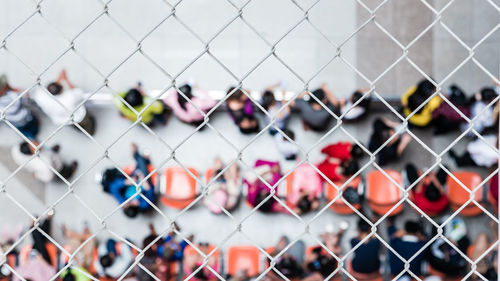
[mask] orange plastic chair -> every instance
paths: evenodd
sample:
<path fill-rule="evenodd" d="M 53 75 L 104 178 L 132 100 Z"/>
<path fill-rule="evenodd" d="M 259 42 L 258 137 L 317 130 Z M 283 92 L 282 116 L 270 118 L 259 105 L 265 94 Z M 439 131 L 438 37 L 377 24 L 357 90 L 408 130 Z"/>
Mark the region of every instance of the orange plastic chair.
<path fill-rule="evenodd" d="M 331 206 L 330 204 L 330 209 L 339 214 L 347 215 L 348 214 L 353 214 L 354 210 L 350 207 L 339 197 Z M 338 195 L 338 191 L 335 187 L 328 183 L 327 182 L 325 190 L 325 196 L 327 203 L 333 200 Z M 344 190 L 349 186 L 354 187 L 357 191 L 362 183 L 362 179 L 358 176 L 351 181 L 347 186 L 344 186 L 342 190 Z M 360 202 L 355 204 L 351 204 L 356 210 L 360 210 L 362 206 Z M 346 182 L 344 181 L 338 181 L 333 183 L 339 188 Z"/>
<path fill-rule="evenodd" d="M 129 175 L 129 176 L 132 175 L 133 171 L 134 171 L 136 166 L 133 164 L 129 165 L 128 165 L 123 168 L 123 171 Z M 156 172 L 151 175 L 151 180 L 154 185 L 157 186 L 158 182 L 158 175 Z M 155 168 L 152 164 L 149 164 L 147 168 L 149 173 L 152 173 Z M 146 174 L 145 176 L 147 176 Z"/>
<path fill-rule="evenodd" d="M 233 246 L 228 249 L 227 254 L 227 273 L 233 276 L 237 273 L 242 270 L 246 270 L 250 277 L 258 275 L 260 271 L 260 251 L 256 247 L 252 246 Z"/>
<path fill-rule="evenodd" d="M 376 170 L 370 172 L 367 177 L 366 199 L 372 211 L 379 215 L 384 215 L 389 212 L 390 209 L 399 202 L 403 195 L 403 191 L 380 171 Z M 403 186 L 403 182 L 401 174 L 399 172 L 392 170 L 384 170 L 398 185 Z M 402 203 L 389 214 L 391 216 L 398 214 L 403 211 L 404 205 Z"/>
<path fill-rule="evenodd" d="M 167 206 L 178 209 L 182 209 L 188 206 L 197 196 L 197 182 L 183 167 L 169 167 L 165 169 L 162 177 L 161 190 L 162 196 L 161 201 Z M 198 177 L 198 172 L 193 168 L 187 168 L 197 179 Z"/>
<path fill-rule="evenodd" d="M 468 190 L 464 189 L 459 183 L 449 176 L 447 179 L 447 193 L 450 203 L 451 208 L 454 210 L 461 208 L 470 198 L 470 191 L 477 187 L 482 181 L 481 177 L 478 173 L 462 171 L 452 173 Z M 473 203 L 469 203 L 460 213 L 461 215 L 468 216 L 473 216 L 481 214 L 482 210 Z M 480 203 L 483 199 L 483 187 L 481 187 L 476 190 L 475 195 L 475 200 Z"/>

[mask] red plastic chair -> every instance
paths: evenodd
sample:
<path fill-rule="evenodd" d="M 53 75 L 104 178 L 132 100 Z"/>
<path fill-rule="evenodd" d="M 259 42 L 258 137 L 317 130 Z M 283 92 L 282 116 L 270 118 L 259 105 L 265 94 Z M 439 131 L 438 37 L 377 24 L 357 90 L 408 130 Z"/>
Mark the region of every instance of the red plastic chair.
<path fill-rule="evenodd" d="M 384 215 L 389 212 L 389 210 L 395 206 L 403 196 L 403 191 L 380 171 L 376 170 L 370 172 L 367 177 L 366 199 L 372 211 L 379 215 Z M 403 186 L 402 176 L 399 172 L 392 170 L 384 170 L 399 186 Z M 389 214 L 391 216 L 398 214 L 403 211 L 404 205 L 402 203 Z"/>
<path fill-rule="evenodd" d="M 260 271 L 260 251 L 256 247 L 252 246 L 233 246 L 228 249 L 227 254 L 227 273 L 233 276 L 241 270 L 245 270 L 250 277 L 258 275 Z"/>
<path fill-rule="evenodd" d="M 191 176 L 183 167 L 167 167 L 162 175 L 161 190 L 162 195 L 161 202 L 167 206 L 178 209 L 183 209 L 196 199 L 197 195 L 197 187 L 198 185 L 196 179 Z M 197 179 L 198 177 L 198 172 L 193 168 L 187 168 Z"/>
<path fill-rule="evenodd" d="M 127 175 L 131 176 L 136 167 L 134 164 L 124 166 L 123 171 L 128 174 Z M 158 182 L 158 175 L 156 172 L 151 175 L 151 181 L 153 184 L 153 185 L 157 186 Z M 147 168 L 148 168 L 148 172 L 151 173 L 154 171 L 155 167 L 151 164 L 149 164 Z M 145 176 L 147 176 L 146 174 Z"/>
<path fill-rule="evenodd" d="M 348 214 L 353 214 L 354 210 L 350 207 L 339 197 L 331 206 L 330 204 L 330 209 L 339 214 L 347 215 Z M 327 203 L 333 200 L 338 195 L 338 191 L 335 187 L 328 183 L 327 182 L 325 190 L 325 196 Z M 362 187 L 362 179 L 358 176 L 351 181 L 347 186 L 344 186 L 342 190 L 344 190 L 349 186 L 353 187 L 357 190 Z M 360 202 L 355 204 L 351 204 L 356 210 L 360 210 L 362 206 Z M 339 188 L 346 182 L 344 181 L 338 181 L 333 183 Z"/>
<path fill-rule="evenodd" d="M 449 176 L 447 179 L 447 193 L 450 203 L 451 208 L 454 210 L 461 208 L 470 198 L 470 192 L 475 188 L 482 182 L 482 178 L 479 174 L 472 172 L 462 171 L 452 173 L 467 189 L 467 190 L 462 187 L 456 180 Z M 473 203 L 469 203 L 460 213 L 461 215 L 468 216 L 473 216 L 481 214 L 482 210 L 477 206 Z M 483 200 L 483 187 L 479 187 L 475 192 L 475 201 L 480 202 Z"/>

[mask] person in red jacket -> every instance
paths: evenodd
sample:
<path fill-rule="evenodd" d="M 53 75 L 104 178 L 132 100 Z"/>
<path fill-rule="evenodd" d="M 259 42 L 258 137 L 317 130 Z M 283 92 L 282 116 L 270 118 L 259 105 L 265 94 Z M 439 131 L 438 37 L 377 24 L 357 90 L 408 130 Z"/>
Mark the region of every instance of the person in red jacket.
<path fill-rule="evenodd" d="M 446 183 L 447 175 L 442 168 L 437 173 L 433 172 L 429 173 L 412 188 L 413 201 L 415 205 L 428 215 L 434 216 L 439 214 L 447 208 L 448 204 L 448 199 L 444 190 L 443 185 Z M 406 165 L 406 174 L 409 184 L 411 184 L 418 180 L 421 174 L 412 163 Z"/>
<path fill-rule="evenodd" d="M 348 142 L 340 142 L 326 146 L 320 152 L 326 155 L 325 159 L 318 165 L 318 169 L 331 181 L 339 181 L 344 180 L 345 176 L 351 175 L 357 172 L 359 168 L 357 163 L 357 159 L 362 156 L 362 150 L 358 146 Z"/>

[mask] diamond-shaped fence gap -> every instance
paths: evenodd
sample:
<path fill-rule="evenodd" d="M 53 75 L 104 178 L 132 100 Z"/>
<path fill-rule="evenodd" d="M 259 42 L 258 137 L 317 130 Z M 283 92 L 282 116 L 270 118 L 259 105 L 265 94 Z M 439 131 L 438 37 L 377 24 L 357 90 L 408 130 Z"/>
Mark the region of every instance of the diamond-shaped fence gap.
<path fill-rule="evenodd" d="M 36 82 L 36 76 L 29 67 L 27 67 L 24 63 L 19 61 L 15 54 L 11 53 L 9 49 L 0 48 L 0 62 L 7 67 L 17 74 L 15 75 L 8 75 L 8 81 L 11 86 L 17 88 L 21 85 L 34 85 Z"/>
<path fill-rule="evenodd" d="M 180 1 L 179 5 L 176 8 L 176 16 L 199 35 L 203 40 L 207 41 L 217 34 L 220 30 L 224 29 L 231 20 L 238 15 L 238 10 L 234 8 L 234 6 L 225 0 L 218 0 L 207 3 L 201 1 Z M 228 29 L 230 36 L 235 39 L 238 38 L 238 29 Z M 204 13 L 193 13 L 193 10 L 202 10 Z M 209 22 L 212 24 L 205 24 Z"/>
<path fill-rule="evenodd" d="M 149 0 L 141 3 L 133 1 L 126 1 L 116 2 L 112 1 L 108 6 L 109 15 L 110 15 L 126 29 L 134 38 L 138 39 L 153 28 L 166 17 L 170 14 L 171 8 L 165 4 L 163 0 Z"/>
<path fill-rule="evenodd" d="M 75 45 L 77 45 L 78 52 L 81 56 L 85 57 L 88 62 L 93 65 L 102 73 L 107 75 L 111 72 L 133 53 L 137 48 L 137 43 L 132 39 L 108 17 L 103 16 L 99 18 L 75 40 Z M 99 46 L 99 52 L 95 52 L 96 46 Z"/>
<path fill-rule="evenodd" d="M 265 9 L 261 9 L 262 5 L 265 1 L 261 0 L 252 0 L 243 10 L 243 16 L 248 22 L 251 25 L 269 42 L 275 42 L 280 39 L 285 32 L 286 32 L 297 22 L 304 16 L 304 12 L 297 8 L 292 1 L 284 0 L 275 1 Z M 267 27 L 273 26 L 272 30 Z M 275 15 L 281 15 L 278 17 Z"/>
<path fill-rule="evenodd" d="M 168 87 L 171 83 L 171 81 L 167 74 L 169 74 L 164 72 L 143 55 L 139 53 L 135 53 L 125 62 L 109 77 L 109 86 L 113 89 L 119 90 L 119 93 L 126 92 L 131 88 L 136 87 L 137 83 L 141 83 L 144 91 L 147 95 L 152 97 L 157 93 L 153 93 L 153 90 L 161 90 L 165 87 Z M 137 75 L 136 72 L 143 73 L 143 75 Z M 128 85 L 128 88 L 123 88 L 123 85 Z"/>
<path fill-rule="evenodd" d="M 357 18 L 353 18 L 346 16 L 354 11 L 359 11 L 359 4 L 355 1 L 350 1 L 353 3 L 348 3 L 333 1 L 319 1 L 308 11 L 308 19 L 309 23 L 315 26 L 317 30 L 336 43 L 340 43 L 354 32 L 358 26 L 356 22 L 362 22 L 366 21 L 365 15 L 363 12 L 363 19 Z M 322 12 L 326 10 L 335 11 L 332 16 Z M 356 14 L 359 18 L 360 13 Z"/>
<path fill-rule="evenodd" d="M 356 34 L 356 45 L 352 39 L 345 46 L 346 49 L 356 48 L 358 50 L 356 59 L 357 63 L 356 68 L 361 73 L 368 79 L 372 81 L 377 78 L 379 79 L 376 84 L 377 91 L 384 93 L 384 97 L 399 96 L 395 87 L 396 78 L 394 72 L 391 75 L 391 70 L 394 70 L 393 65 L 403 56 L 403 52 L 400 47 L 383 32 L 372 22 L 370 22 Z M 388 75 L 392 77 L 387 78 Z M 385 77 L 386 80 L 382 82 Z M 382 78 L 379 78 L 383 74 Z"/>
<path fill-rule="evenodd" d="M 71 3 L 63 1 L 42 1 L 40 6 L 41 8 L 41 14 L 43 18 L 62 31 L 69 38 L 73 38 L 98 15 L 104 11 L 102 4 L 98 1 L 91 1 L 79 0 Z M 60 10 L 72 10 L 70 9 L 78 10 L 78 13 L 61 13 Z"/>
<path fill-rule="evenodd" d="M 306 80 L 306 81 L 313 77 L 316 73 L 328 60 L 325 60 L 319 57 L 319 52 L 327 53 L 330 52 L 332 58 L 336 53 L 336 49 L 317 33 L 311 25 L 306 22 L 302 21 L 285 37 L 276 45 L 276 55 L 290 68 L 300 77 Z M 313 64 L 310 62 L 316 62 Z"/>
<path fill-rule="evenodd" d="M 9 9 L 11 7 L 18 7 L 18 4 L 20 10 L 16 13 L 12 13 L 12 15 L 9 15 L 9 20 L 4 20 L 2 25 L 0 28 L 0 38 L 4 38 L 9 33 L 13 31 L 21 24 L 29 18 L 36 14 L 37 8 L 37 4 L 30 0 L 23 0 L 19 1 L 13 0 L 8 0 L 4 2 L 4 4 L 6 9 Z"/>
<path fill-rule="evenodd" d="M 38 15 L 36 15 L 24 24 L 12 34 L 6 41 L 6 46 L 10 52 L 30 68 L 38 74 L 45 69 L 55 60 L 63 54 L 69 49 L 69 44 L 61 34 L 50 26 L 43 18 Z M 31 47 L 35 45 L 38 46 L 37 52 L 33 52 Z"/>

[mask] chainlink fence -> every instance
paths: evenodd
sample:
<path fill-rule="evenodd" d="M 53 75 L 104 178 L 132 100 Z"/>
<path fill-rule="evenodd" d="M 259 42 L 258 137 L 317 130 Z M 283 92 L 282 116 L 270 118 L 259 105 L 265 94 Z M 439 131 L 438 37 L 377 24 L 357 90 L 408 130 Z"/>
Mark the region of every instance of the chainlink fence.
<path fill-rule="evenodd" d="M 76 266 L 75 259 L 81 249 L 103 233 L 109 234 L 115 239 L 130 246 L 135 253 L 134 261 L 118 280 L 125 280 L 139 268 L 148 273 L 153 280 L 162 280 L 141 263 L 145 252 L 166 235 L 172 231 L 204 257 L 204 262 L 189 275 L 179 277 L 187 280 L 195 277 L 204 268 L 208 268 L 219 280 L 225 280 L 227 269 L 212 268 L 209 263 L 211 257 L 219 257 L 223 266 L 227 266 L 226 242 L 238 234 L 246 238 L 268 262 L 268 266 L 262 266 L 256 280 L 266 279 L 271 272 L 285 280 L 290 280 L 275 267 L 277 260 L 296 243 L 307 236 L 338 261 L 338 266 L 325 280 L 341 278 L 357 280 L 346 267 L 355 250 L 371 237 L 376 237 L 384 247 L 405 262 L 404 272 L 392 277 L 385 271 L 384 276 L 394 280 L 408 274 L 417 281 L 424 278 L 410 271 L 410 262 L 440 239 L 453 248 L 470 264 L 470 271 L 460 279 L 478 278 L 488 280 L 476 270 L 479 262 L 498 248 L 498 241 L 494 241 L 482 256 L 474 261 L 443 234 L 443 228 L 468 207 L 475 206 L 498 226 L 498 215 L 484 203 L 485 199 L 482 195 L 494 175 L 500 172 L 495 168 L 475 186 L 467 186 L 441 160 L 458 143 L 465 140 L 471 134 L 488 144 L 491 150 L 499 154 L 498 148 L 490 144 L 473 127 L 474 122 L 487 110 L 497 104 L 498 96 L 474 118 L 469 118 L 442 93 L 449 81 L 466 64 L 473 64 L 484 74 L 496 83 L 500 83 L 496 75 L 475 57 L 476 49 L 499 30 L 500 22 L 474 44 L 466 43 L 443 19 L 443 14 L 458 1 L 448 1 L 438 10 L 429 0 L 414 1 L 431 11 L 434 20 L 408 43 L 403 43 L 381 24 L 377 13 L 392 1 L 386 0 L 368 4 L 361 0 L 353 1 L 370 16 L 348 36 L 334 43 L 310 17 L 310 11 L 323 0 L 304 2 L 289 0 L 302 16 L 275 40 L 271 40 L 245 18 L 246 9 L 253 1 L 225 1 L 233 8 L 231 18 L 210 37 L 202 36 L 177 14 L 178 7 L 189 0 L 161 1 L 168 12 L 152 27 L 138 36 L 132 33 L 116 18 L 113 3 L 121 0 L 97 1 L 99 7 L 94 16 L 76 32 L 69 34 L 45 16 L 51 0 L 32 0 L 26 18 L 13 27 L 1 34 L 0 50 L 15 60 L 34 78 L 10 105 L 1 112 L 0 121 L 36 150 L 30 159 L 0 180 L 1 194 L 33 220 L 33 225 L 1 255 L 0 264 L 9 269 L 15 277 L 25 280 L 8 261 L 8 254 L 23 245 L 33 231 L 38 230 L 56 247 L 61 257 L 67 257 L 67 261 L 58 265 L 56 274 L 49 280 L 56 280 L 70 267 L 92 280 L 100 279 Z M 109 93 L 124 104 L 139 117 L 109 143 L 102 143 L 85 131 L 73 118 L 74 109 L 66 108 L 73 115 L 38 144 L 24 135 L 6 118 L 6 112 L 18 100 L 25 99 L 34 89 L 43 89 L 48 97 L 65 107 L 46 90 L 42 77 L 68 53 L 74 54 L 98 74 L 98 84 L 78 107 L 100 100 L 103 92 Z M 223 94 L 212 109 L 205 112 L 188 100 L 204 117 L 204 121 L 175 146 L 168 143 L 163 136 L 142 122 L 142 114 L 156 101 L 162 98 L 174 88 L 181 96 L 186 97 L 179 88 L 181 75 L 204 56 L 208 56 L 227 74 L 234 79 L 235 91 Z M 22 203 L 9 193 L 7 186 L 32 159 L 39 157 L 40 149 L 46 146 L 67 125 L 74 125 L 84 134 L 84 138 L 98 147 L 100 155 L 70 180 L 65 179 L 49 162 L 44 162 L 67 187 L 65 193 L 56 201 L 47 206 L 37 217 Z M 214 201 L 223 212 L 222 216 L 233 222 L 234 228 L 228 231 L 209 252 L 200 251 L 198 244 L 174 227 L 174 223 L 185 213 L 204 200 L 209 187 L 235 163 L 244 171 L 261 180 L 271 191 L 268 197 L 241 217 L 237 217 Z M 260 105 L 258 98 L 244 87 L 245 80 L 270 58 L 274 58 L 301 83 L 301 89 L 297 89 L 283 105 L 278 114 L 287 108 L 304 90 L 334 117 L 334 124 L 314 143 L 303 146 L 291 138 L 275 125 L 276 118 Z M 340 61 L 370 89 L 353 106 L 367 99 L 375 99 L 401 123 L 396 133 L 373 153 L 351 130 L 346 129 L 343 119 L 347 112 L 337 115 L 311 93 L 311 82 L 334 61 Z M 154 210 L 154 215 L 162 217 L 169 225 L 157 233 L 157 238 L 144 248 L 111 228 L 109 220 L 136 196 L 131 197 L 105 215 L 99 214 L 76 193 L 80 179 L 94 172 L 93 168 L 104 160 L 108 161 L 136 186 L 136 194 L 148 202 Z M 436 96 L 440 96 L 470 125 L 440 153 L 435 151 L 409 127 L 408 120 Z M 40 228 L 41 220 L 70 195 L 80 202 L 100 224 L 100 229 L 96 231 L 74 252 L 69 252 L 66 247 Z M 411 199 L 411 191 L 419 181 L 436 168 L 441 168 L 471 196 L 455 209 L 445 221 L 438 222 L 418 208 Z M 339 255 L 333 252 L 309 229 L 312 224 L 338 202 L 345 204 L 357 216 L 372 225 L 371 234 L 357 245 Z M 156 62 L 143 47 L 143 43 L 167 20 L 174 20 L 205 47 L 176 73 Z M 150 62 L 168 83 L 164 88 L 153 93 L 149 104 L 140 111 L 127 104 L 108 79 L 133 57 L 138 55 Z M 268 183 L 243 156 L 248 149 L 271 128 L 298 147 L 302 157 L 273 185 Z M 246 234 L 244 224 L 269 200 L 276 200 L 302 227 L 296 229 L 292 240 L 277 256 L 273 256 L 250 235 Z M 375 78 L 370 79 L 343 55 L 348 43 L 369 24 L 374 25 L 398 47 L 400 56 Z M 437 26 L 442 28 L 469 54 L 440 81 L 435 80 L 410 57 L 411 49 L 430 30 Z M 125 172 L 122 165 L 108 151 L 137 127 L 143 128 L 169 151 L 148 175 L 137 183 Z M 429 80 L 436 86 L 436 92 L 408 116 L 403 116 L 390 98 L 376 90 L 378 83 L 402 61 L 408 63 L 420 76 Z M 300 165 L 309 165 L 320 174 L 326 183 L 337 191 L 333 199 L 328 200 L 309 217 L 297 215 L 278 190 Z M 432 158 L 433 162 L 413 184 L 406 185 L 376 163 L 376 155 L 400 134 L 408 133 Z M 382 224 L 401 206 L 410 206 L 427 223 L 437 228 L 437 232 L 413 257 L 406 259 L 393 249 L 384 237 Z M 369 158 L 354 175 L 340 185 L 332 181 L 319 170 L 310 155 L 334 134 L 342 132 L 350 142 L 359 146 Z M 78 39 L 84 36 L 96 22 L 104 18 L 110 19 L 108 23 L 118 27 L 137 47 L 106 72 L 79 50 Z M 388 208 L 386 212 L 372 220 L 363 212 L 344 198 L 341 193 L 353 181 L 371 168 L 380 171 L 401 194 L 400 200 Z M 214 113 L 225 110 L 225 102 L 236 90 L 241 90 L 252 102 L 254 107 L 271 120 L 242 145 L 236 145 L 218 128 L 211 123 Z M 182 168 L 195 180 L 201 192 L 178 213 L 165 212 L 160 202 L 152 203 L 141 191 L 140 187 L 145 181 L 159 175 L 164 182 L 163 171 L 173 163 Z M 207 181 L 178 159 L 175 153 L 203 128 L 224 141 L 227 150 L 232 151 L 238 156 L 226 164 L 214 177 Z M 9 40 L 33 18 L 42 19 L 64 40 L 61 52 L 40 70 L 31 67 L 31 62 L 18 56 L 15 48 L 10 47 Z M 303 23 L 311 27 L 315 34 L 325 39 L 334 50 L 312 75 L 304 76 L 277 52 L 277 46 Z M 241 75 L 231 70 L 217 54 L 213 42 L 237 20 L 247 27 L 267 46 L 267 52 L 257 59 L 250 68 Z M 484 0 L 499 18 L 500 10 L 499 3 L 492 0 Z M 9 216 L 9 211 L 2 208 L 2 216 Z M 280 217 L 267 218 L 280 223 Z M 211 222 L 194 221 L 189 223 L 199 224 Z M 5 6 L 9 14 L 21 11 L 11 11 Z M 173 42 L 178 45 L 182 49 L 182 42 Z M 8 68 L 1 69 L 8 73 Z"/>

